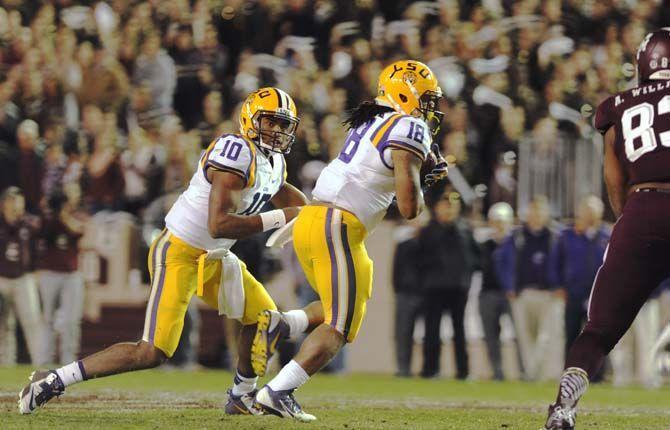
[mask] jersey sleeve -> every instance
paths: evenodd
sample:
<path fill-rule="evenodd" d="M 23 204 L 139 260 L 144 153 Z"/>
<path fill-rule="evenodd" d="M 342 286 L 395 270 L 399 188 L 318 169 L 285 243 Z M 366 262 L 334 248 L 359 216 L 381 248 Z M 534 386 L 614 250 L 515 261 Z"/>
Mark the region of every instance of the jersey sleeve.
<path fill-rule="evenodd" d="M 203 170 L 212 169 L 235 174 L 244 180 L 245 186 L 249 186 L 253 183 L 255 158 L 255 147 L 240 137 L 235 135 L 223 135 L 210 145 L 202 160 Z"/>
<path fill-rule="evenodd" d="M 600 133 L 604 135 L 614 124 L 614 97 L 609 97 L 599 105 L 596 111 L 594 122 L 594 126 Z"/>
<path fill-rule="evenodd" d="M 416 155 L 423 161 L 427 156 L 430 150 L 432 139 L 431 131 L 423 120 L 410 116 L 402 116 L 391 128 L 388 135 L 385 140 L 384 146 L 390 148 L 408 151 Z"/>

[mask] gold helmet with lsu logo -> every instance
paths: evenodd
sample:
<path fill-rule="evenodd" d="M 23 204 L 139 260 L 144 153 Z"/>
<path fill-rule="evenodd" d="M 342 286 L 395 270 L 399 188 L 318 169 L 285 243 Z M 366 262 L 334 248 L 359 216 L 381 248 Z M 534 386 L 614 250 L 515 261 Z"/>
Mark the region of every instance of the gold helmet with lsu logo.
<path fill-rule="evenodd" d="M 411 60 L 403 60 L 392 63 L 381 72 L 378 83 L 378 94 L 375 101 L 379 104 L 393 108 L 397 112 L 409 115 L 422 117 L 435 135 L 438 132 L 444 113 L 439 111 L 439 103 L 442 96 L 442 91 L 435 76 L 428 66 L 423 63 Z"/>
<path fill-rule="evenodd" d="M 239 118 L 241 135 L 255 142 L 262 148 L 275 152 L 288 154 L 295 139 L 299 120 L 295 103 L 287 93 L 280 89 L 272 87 L 266 87 L 257 90 L 247 96 L 242 106 Z"/>

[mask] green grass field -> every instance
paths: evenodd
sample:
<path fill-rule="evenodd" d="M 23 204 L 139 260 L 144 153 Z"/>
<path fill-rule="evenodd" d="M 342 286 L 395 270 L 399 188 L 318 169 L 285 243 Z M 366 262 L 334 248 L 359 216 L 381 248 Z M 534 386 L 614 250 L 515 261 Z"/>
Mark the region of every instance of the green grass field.
<path fill-rule="evenodd" d="M 214 371 L 185 372 L 154 370 L 90 381 L 70 388 L 66 395 L 49 403 L 47 407 L 30 416 L 20 416 L 17 411 L 17 394 L 32 369 L 24 368 L 0 369 L 0 429 L 32 429 L 55 428 L 67 430 L 84 429 L 295 429 L 455 429 L 463 430 L 528 429 L 536 430 L 542 427 L 546 406 L 555 394 L 554 384 L 533 384 L 518 382 L 459 382 L 448 380 L 401 379 L 378 375 L 317 376 L 297 392 L 297 397 L 306 411 L 316 415 L 319 420 L 311 424 L 296 423 L 271 416 L 255 417 L 230 417 L 223 414 L 221 409 L 231 378 L 229 373 Z M 670 388 L 649 391 L 641 388 L 615 388 L 604 385 L 592 387 L 581 404 L 578 429 L 670 429 Z"/>

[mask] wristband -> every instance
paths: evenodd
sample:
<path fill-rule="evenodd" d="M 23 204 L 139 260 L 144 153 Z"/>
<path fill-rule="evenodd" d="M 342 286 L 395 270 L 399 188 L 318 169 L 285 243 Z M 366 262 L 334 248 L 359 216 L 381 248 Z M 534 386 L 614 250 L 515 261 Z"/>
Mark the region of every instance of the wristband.
<path fill-rule="evenodd" d="M 286 224 L 286 220 L 284 212 L 280 209 L 278 209 L 260 213 L 259 215 L 261 218 L 263 226 L 263 231 L 266 231 L 284 226 Z"/>

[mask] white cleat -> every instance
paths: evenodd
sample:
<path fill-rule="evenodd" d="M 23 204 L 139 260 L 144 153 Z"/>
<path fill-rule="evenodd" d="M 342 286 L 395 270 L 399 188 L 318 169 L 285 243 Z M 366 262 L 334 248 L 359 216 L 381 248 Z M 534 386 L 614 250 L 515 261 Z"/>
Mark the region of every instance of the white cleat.
<path fill-rule="evenodd" d="M 256 405 L 267 413 L 275 415 L 284 418 L 292 418 L 301 422 L 311 422 L 317 419 L 315 416 L 304 412 L 295 399 L 293 394 L 294 390 L 273 391 L 267 384 L 256 394 Z"/>
<path fill-rule="evenodd" d="M 30 382 L 19 394 L 18 406 L 21 414 L 29 414 L 45 404 L 54 397 L 59 396 L 64 393 L 65 389 L 64 385 L 57 373 L 51 369 L 47 371 L 34 371 L 29 378 Z"/>
<path fill-rule="evenodd" d="M 553 404 L 549 406 L 547 422 L 542 430 L 574 430 L 576 421 L 576 408 L 572 407 L 564 407 L 559 404 Z"/>

